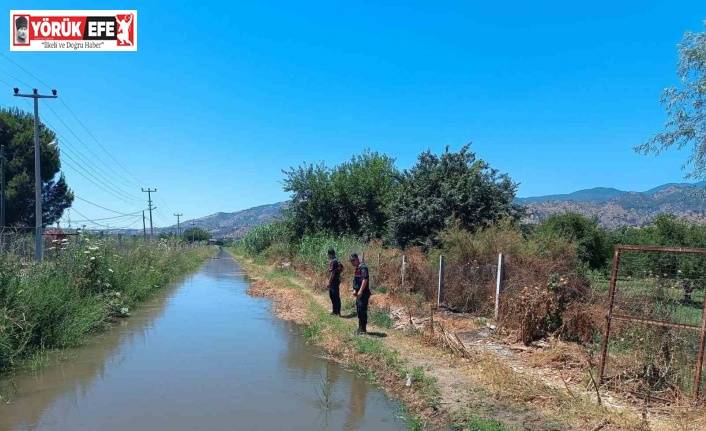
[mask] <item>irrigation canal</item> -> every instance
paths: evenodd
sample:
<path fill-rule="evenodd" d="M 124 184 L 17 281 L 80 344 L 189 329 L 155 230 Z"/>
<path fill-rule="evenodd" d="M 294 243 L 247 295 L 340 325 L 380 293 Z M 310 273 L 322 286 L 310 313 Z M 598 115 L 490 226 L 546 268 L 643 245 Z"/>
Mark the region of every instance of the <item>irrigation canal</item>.
<path fill-rule="evenodd" d="M 68 358 L 34 372 L 18 375 L 0 382 L 4 395 L 11 394 L 10 402 L 0 405 L 0 430 L 134 431 L 227 430 L 306 430 L 405 430 L 397 405 L 388 399 L 383 392 L 356 375 L 320 358 L 317 348 L 306 345 L 297 326 L 279 320 L 268 312 L 269 300 L 249 297 L 246 293 L 248 281 L 237 263 L 226 252 L 221 252 L 197 272 L 142 304 L 133 315 L 86 346 L 66 351 Z M 320 404 L 324 387 L 323 381 L 331 382 L 329 409 Z"/>

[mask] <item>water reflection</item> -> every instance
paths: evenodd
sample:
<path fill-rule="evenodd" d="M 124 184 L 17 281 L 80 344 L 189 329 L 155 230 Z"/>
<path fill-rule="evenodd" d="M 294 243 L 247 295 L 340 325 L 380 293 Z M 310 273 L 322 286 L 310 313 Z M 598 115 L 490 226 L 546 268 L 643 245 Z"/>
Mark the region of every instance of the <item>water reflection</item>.
<path fill-rule="evenodd" d="M 10 403 L 0 404 L 0 430 L 12 430 L 19 429 L 34 430 L 39 428 L 43 413 L 56 399 L 63 398 L 69 401 L 69 407 L 76 408 L 79 399 L 88 397 L 95 383 L 106 379 L 108 369 L 118 367 L 123 363 L 131 350 L 138 346 L 146 346 L 155 321 L 163 315 L 166 309 L 164 305 L 173 291 L 166 291 L 143 304 L 139 313 L 129 319 L 119 321 L 112 330 L 101 335 L 90 345 L 81 348 L 68 350 L 58 354 L 55 359 L 58 363 L 39 370 L 14 376 L 0 381 L 0 392 Z M 52 425 L 44 422 L 43 426 Z"/>
<path fill-rule="evenodd" d="M 350 384 L 350 400 L 347 418 L 344 426 L 344 430 L 355 430 L 360 428 L 365 414 L 365 410 L 367 395 L 367 390 L 366 383 L 360 379 L 354 379 Z"/>

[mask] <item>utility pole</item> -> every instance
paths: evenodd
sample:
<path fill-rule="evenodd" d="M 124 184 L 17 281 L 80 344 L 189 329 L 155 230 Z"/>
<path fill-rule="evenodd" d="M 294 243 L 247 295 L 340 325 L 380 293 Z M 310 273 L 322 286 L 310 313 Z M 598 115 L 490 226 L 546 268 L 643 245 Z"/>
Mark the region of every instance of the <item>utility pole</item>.
<path fill-rule="evenodd" d="M 34 133 L 35 155 L 35 217 L 36 221 L 35 225 L 36 229 L 35 236 L 35 262 L 39 262 L 42 260 L 43 248 L 43 231 L 42 208 L 42 185 L 40 172 L 40 146 L 38 102 L 40 98 L 57 98 L 57 91 L 52 88 L 52 95 L 39 95 L 37 88 L 33 89 L 33 94 L 19 94 L 19 89 L 14 87 L 14 96 L 19 97 L 29 97 L 34 99 Z"/>
<path fill-rule="evenodd" d="M 192 244 L 194 243 L 195 239 L 195 222 L 193 221 L 191 222 L 192 228 Z"/>
<path fill-rule="evenodd" d="M 143 209 L 143 237 L 146 242 L 146 229 L 145 214 Z"/>
<path fill-rule="evenodd" d="M 177 236 L 180 236 L 180 216 L 184 216 L 182 215 L 184 214 L 176 213 L 173 215 L 177 217 L 178 224 L 177 225 Z"/>
<path fill-rule="evenodd" d="M 156 188 L 153 190 L 149 188 L 146 191 L 143 187 L 142 191 L 148 193 L 148 207 L 150 214 L 150 235 L 153 236 L 153 227 L 152 214 L 152 210 L 154 209 L 152 206 L 151 196 L 151 192 L 156 192 L 157 190 Z"/>
<path fill-rule="evenodd" d="M 0 192 L 0 229 L 2 229 L 6 226 L 5 221 L 5 213 L 6 201 L 5 197 L 6 181 L 6 171 L 5 150 L 5 146 L 0 144 L 0 155 L 1 171 Z"/>

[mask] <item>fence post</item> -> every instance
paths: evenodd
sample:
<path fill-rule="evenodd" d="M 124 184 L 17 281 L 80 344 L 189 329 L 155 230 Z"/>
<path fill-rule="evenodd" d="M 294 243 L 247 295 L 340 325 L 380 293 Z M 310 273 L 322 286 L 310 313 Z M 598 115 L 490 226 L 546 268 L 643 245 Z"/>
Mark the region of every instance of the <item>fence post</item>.
<path fill-rule="evenodd" d="M 440 306 L 443 300 L 444 278 L 444 256 L 440 254 L 439 263 L 439 271 L 438 288 L 437 307 L 441 307 Z"/>
<path fill-rule="evenodd" d="M 697 399 L 699 397 L 702 369 L 703 364 L 704 346 L 706 339 L 706 299 L 704 302 L 702 314 L 702 321 L 700 333 L 699 345 L 698 349 L 696 369 L 694 385 L 694 394 Z"/>
<path fill-rule="evenodd" d="M 598 380 L 596 384 L 598 387 L 602 382 L 605 365 L 607 351 L 608 339 L 610 334 L 610 330 L 612 315 L 617 279 L 617 275 L 620 253 L 620 246 L 616 244 L 614 254 L 613 266 L 610 284 L 608 309 L 605 316 L 606 322 L 605 329 L 603 335 L 600 358 L 599 361 Z M 595 391 L 599 391 L 597 387 Z"/>
<path fill-rule="evenodd" d="M 494 315 L 496 322 L 499 317 L 499 304 L 500 296 L 502 289 L 502 283 L 504 272 L 503 268 L 504 264 L 503 254 L 499 252 L 498 259 L 498 263 L 496 284 L 495 303 Z"/>
<path fill-rule="evenodd" d="M 434 334 L 434 308 L 432 304 L 430 304 L 430 330 L 432 337 Z"/>
<path fill-rule="evenodd" d="M 403 254 L 402 261 L 401 287 L 404 289 L 405 280 L 406 264 L 406 255 Z"/>

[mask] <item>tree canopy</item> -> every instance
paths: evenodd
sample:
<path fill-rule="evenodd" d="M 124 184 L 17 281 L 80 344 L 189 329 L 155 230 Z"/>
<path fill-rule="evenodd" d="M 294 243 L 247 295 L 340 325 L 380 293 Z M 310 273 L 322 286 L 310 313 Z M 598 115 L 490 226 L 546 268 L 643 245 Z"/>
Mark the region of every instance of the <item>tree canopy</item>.
<path fill-rule="evenodd" d="M 669 87 L 662 92 L 660 103 L 665 107 L 668 118 L 663 131 L 654 136 L 646 142 L 634 149 L 645 154 L 652 153 L 657 154 L 675 145 L 680 149 L 692 143 L 692 153 L 682 167 L 693 166 L 692 171 L 687 174 L 687 178 L 704 178 L 706 174 L 706 33 L 695 33 L 687 31 L 679 45 L 679 58 L 677 72 L 681 82 L 681 87 Z"/>
<path fill-rule="evenodd" d="M 551 216 L 544 220 L 534 231 L 535 235 L 548 237 L 557 236 L 573 242 L 577 244 L 577 248 L 578 258 L 588 264 L 590 268 L 595 269 L 604 268 L 612 253 L 612 245 L 606 231 L 600 227 L 596 219 L 590 219 L 580 214 L 574 213 L 566 213 Z"/>
<path fill-rule="evenodd" d="M 294 238 L 323 233 L 337 235 L 351 235 L 363 240 L 382 239 L 389 243 L 403 247 L 410 245 L 434 246 L 439 244 L 438 234 L 456 221 L 461 227 L 472 230 L 509 216 L 519 216 L 520 207 L 513 203 L 517 185 L 505 174 L 501 174 L 470 152 L 468 143 L 457 153 L 450 152 L 448 147 L 440 157 L 428 151 L 421 154 L 416 165 L 408 171 L 399 172 L 391 157 L 368 150 L 353 156 L 350 160 L 335 167 L 328 167 L 324 164 L 307 164 L 285 171 L 284 190 L 291 193 L 291 201 L 285 213 L 288 230 Z"/>
<path fill-rule="evenodd" d="M 0 109 L 0 144 L 5 146 L 6 168 L 6 226 L 35 226 L 34 143 L 34 129 L 33 116 L 18 109 Z M 69 189 L 63 174 L 56 178 L 61 166 L 58 149 L 47 145 L 57 137 L 54 132 L 40 124 L 40 157 L 41 165 L 43 226 L 52 225 L 60 219 L 66 209 L 70 207 L 74 199 L 74 193 Z"/>
<path fill-rule="evenodd" d="M 516 219 L 520 216 L 521 207 L 513 202 L 518 185 L 512 181 L 507 174 L 500 174 L 498 170 L 490 167 L 486 161 L 476 159 L 475 153 L 469 151 L 471 144 L 467 144 L 456 153 L 450 152 L 448 146 L 440 157 L 427 151 L 419 155 L 416 165 L 403 173 L 401 183 L 391 205 L 388 238 L 390 242 L 403 248 L 416 245 L 426 248 L 438 246 L 441 241 L 439 235 L 445 229 L 455 223 L 468 230 L 472 231 L 507 217 Z"/>
<path fill-rule="evenodd" d="M 349 234 L 364 238 L 380 238 L 385 231 L 389 204 L 394 194 L 398 173 L 394 165 L 394 159 L 366 149 L 362 154 L 355 155 L 348 161 L 337 166 L 330 168 L 321 163 L 317 164 L 307 164 L 285 171 L 284 190 L 292 194 L 291 201 L 285 213 L 293 235 L 298 237 L 323 232 L 334 234 Z"/>
<path fill-rule="evenodd" d="M 197 242 L 210 240 L 212 236 L 210 232 L 203 228 L 199 227 L 194 227 L 186 230 L 182 233 L 182 238 L 188 242 Z"/>

